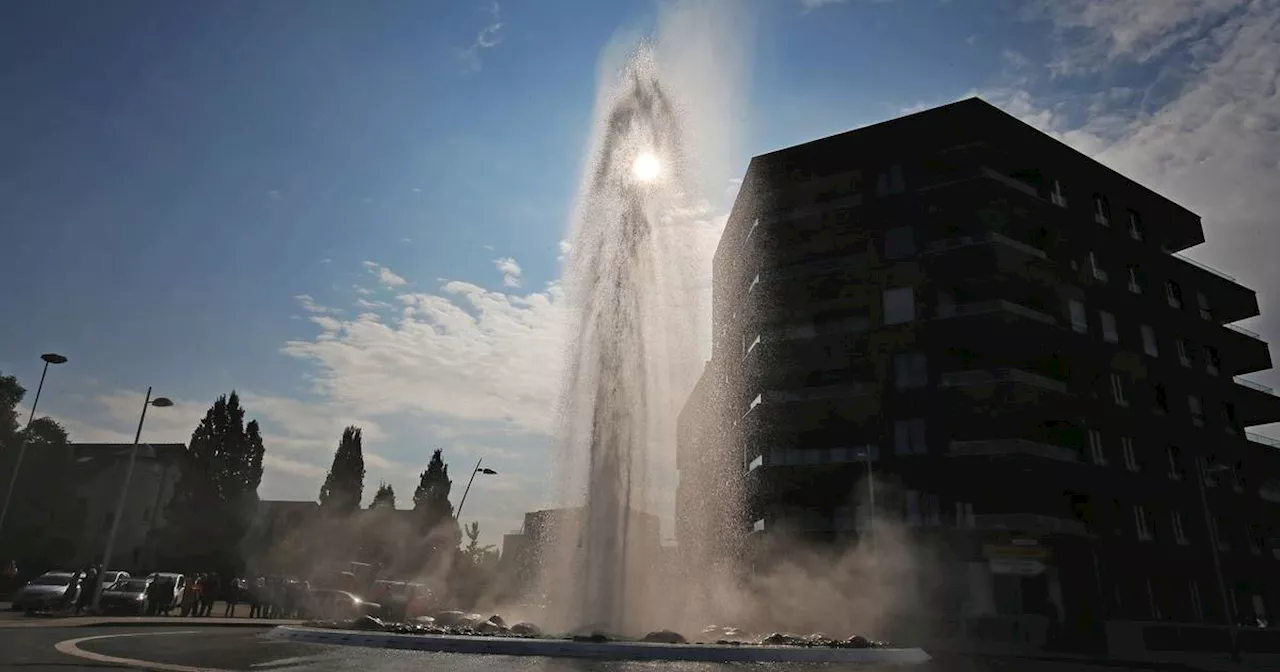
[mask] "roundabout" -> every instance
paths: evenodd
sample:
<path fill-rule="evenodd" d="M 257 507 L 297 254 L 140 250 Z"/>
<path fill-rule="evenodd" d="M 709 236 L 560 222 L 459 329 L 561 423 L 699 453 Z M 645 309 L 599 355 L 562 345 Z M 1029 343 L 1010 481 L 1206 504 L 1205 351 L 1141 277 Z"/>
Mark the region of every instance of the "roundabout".
<path fill-rule="evenodd" d="M 264 636 L 275 640 L 317 644 L 444 653 L 612 660 L 710 662 L 736 663 L 745 662 L 836 663 L 858 665 L 914 665 L 928 662 L 932 658 L 920 648 L 850 648 L 758 645 L 754 644 L 672 644 L 632 641 L 589 641 L 561 639 L 463 635 L 411 634 L 301 626 L 278 626 Z"/>

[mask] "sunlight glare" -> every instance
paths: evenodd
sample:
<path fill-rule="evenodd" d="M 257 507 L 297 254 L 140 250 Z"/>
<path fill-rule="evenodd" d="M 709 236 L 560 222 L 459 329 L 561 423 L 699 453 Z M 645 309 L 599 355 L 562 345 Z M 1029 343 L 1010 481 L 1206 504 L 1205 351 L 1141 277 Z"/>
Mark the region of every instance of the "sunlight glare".
<path fill-rule="evenodd" d="M 637 156 L 633 165 L 633 174 L 638 181 L 645 182 L 650 182 L 657 178 L 661 172 L 661 164 L 656 156 L 649 152 L 645 152 Z"/>

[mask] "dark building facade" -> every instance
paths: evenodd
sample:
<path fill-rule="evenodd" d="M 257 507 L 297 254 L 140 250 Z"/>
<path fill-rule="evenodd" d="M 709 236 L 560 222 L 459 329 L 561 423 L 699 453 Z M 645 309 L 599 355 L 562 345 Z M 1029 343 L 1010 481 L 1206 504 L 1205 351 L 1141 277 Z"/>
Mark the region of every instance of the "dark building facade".
<path fill-rule="evenodd" d="M 699 519 L 700 493 L 720 482 L 710 474 L 727 463 L 740 478 L 744 516 L 729 524 L 748 542 L 784 528 L 823 544 L 856 539 L 869 515 L 866 473 L 875 472 L 875 514 L 898 519 L 921 545 L 941 550 L 946 581 L 931 603 L 937 610 L 1007 629 L 1008 638 L 1102 640 L 1103 622 L 1225 623 L 1225 608 L 1239 621 L 1280 614 L 1280 466 L 1280 452 L 1246 428 L 1280 420 L 1280 397 L 1237 376 L 1271 368 L 1267 343 L 1232 323 L 1260 313 L 1253 290 L 1175 253 L 1205 241 L 1200 217 L 978 99 L 972 99 L 756 157 L 751 162 L 713 262 L 713 355 L 680 420 L 677 521 Z M 678 521 L 679 544 L 697 531 Z"/>

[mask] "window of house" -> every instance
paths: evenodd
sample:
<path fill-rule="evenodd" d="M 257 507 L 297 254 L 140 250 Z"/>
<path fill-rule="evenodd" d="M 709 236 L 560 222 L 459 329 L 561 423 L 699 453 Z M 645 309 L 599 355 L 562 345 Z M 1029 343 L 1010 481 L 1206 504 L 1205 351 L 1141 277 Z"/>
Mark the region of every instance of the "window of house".
<path fill-rule="evenodd" d="M 909 257 L 916 253 L 913 226 L 901 226 L 888 229 L 885 238 L 885 258 L 890 259 L 897 259 Z"/>
<path fill-rule="evenodd" d="M 1198 427 L 1203 427 L 1205 423 L 1205 419 L 1202 404 L 1200 398 L 1194 395 L 1188 395 L 1188 406 L 1190 413 L 1192 424 Z"/>
<path fill-rule="evenodd" d="M 1121 443 L 1123 455 L 1125 462 L 1126 468 L 1131 471 L 1138 471 L 1140 468 L 1136 456 L 1132 438 L 1127 436 L 1121 438 Z"/>
<path fill-rule="evenodd" d="M 1221 533 L 1222 528 L 1220 516 L 1215 516 L 1210 517 L 1210 526 L 1213 537 L 1219 550 L 1224 551 L 1228 551 L 1232 548 L 1229 542 Z"/>
<path fill-rule="evenodd" d="M 1155 406 L 1155 410 L 1157 414 L 1164 415 L 1169 412 L 1169 406 L 1167 390 L 1163 384 L 1158 383 L 1154 386 Z"/>
<path fill-rule="evenodd" d="M 1098 256 L 1095 252 L 1091 251 L 1088 254 L 1088 260 L 1089 268 L 1093 278 L 1104 283 L 1108 281 L 1108 276 L 1104 269 L 1101 266 Z"/>
<path fill-rule="evenodd" d="M 1205 486 L 1208 487 L 1216 487 L 1218 484 L 1218 479 L 1215 473 L 1212 473 L 1209 468 L 1211 465 L 1207 457 L 1199 456 L 1196 459 L 1197 467 Z"/>
<path fill-rule="evenodd" d="M 1200 316 L 1206 320 L 1212 320 L 1212 313 L 1207 295 L 1203 292 L 1197 292 L 1197 299 Z"/>
<path fill-rule="evenodd" d="M 888 325 L 908 322 L 915 319 L 914 290 L 910 287 L 886 289 L 883 294 L 884 314 L 884 324 Z"/>
<path fill-rule="evenodd" d="M 953 293 L 944 291 L 938 293 L 937 309 L 939 317 L 952 317 L 955 313 L 955 297 Z"/>
<path fill-rule="evenodd" d="M 900 164 L 892 164 L 888 170 L 879 174 L 877 180 L 877 196 L 885 196 L 895 194 L 900 194 L 905 192 L 905 183 L 902 168 Z"/>
<path fill-rule="evenodd" d="M 1136 532 L 1139 540 L 1148 541 L 1155 539 L 1147 518 L 1147 513 L 1144 507 L 1140 505 L 1134 505 L 1133 509 L 1134 513 Z"/>
<path fill-rule="evenodd" d="M 1129 233 L 1133 239 L 1141 241 L 1144 237 L 1144 229 L 1141 217 L 1139 213 L 1133 210 L 1128 210 L 1128 229 Z"/>
<path fill-rule="evenodd" d="M 1118 343 L 1119 339 L 1115 317 L 1110 313 L 1106 311 L 1099 311 L 1099 316 L 1104 340 L 1111 343 Z"/>
<path fill-rule="evenodd" d="M 1192 613 L 1196 620 L 1201 621 L 1204 619 L 1204 615 L 1198 582 L 1194 580 L 1189 580 L 1189 591 Z"/>
<path fill-rule="evenodd" d="M 1203 350 L 1205 355 L 1205 362 L 1206 372 L 1212 375 L 1218 375 L 1220 367 L 1220 360 L 1218 352 L 1216 348 L 1212 346 L 1204 346 Z"/>
<path fill-rule="evenodd" d="M 927 448 L 925 432 L 926 424 L 924 418 L 915 418 L 907 420 L 896 420 L 894 426 L 895 455 L 927 454 Z"/>
<path fill-rule="evenodd" d="M 1261 532 L 1257 526 L 1253 524 L 1246 525 L 1247 530 L 1249 549 L 1251 554 L 1258 555 L 1262 554 L 1264 543 Z"/>
<path fill-rule="evenodd" d="M 956 522 L 956 527 L 963 528 L 971 528 L 975 526 L 974 509 L 972 503 L 962 502 L 957 501 L 955 504 Z"/>
<path fill-rule="evenodd" d="M 1228 402 L 1222 404 L 1223 427 L 1226 432 L 1232 434 L 1239 434 L 1240 431 L 1236 409 L 1234 404 Z"/>
<path fill-rule="evenodd" d="M 1152 327 L 1148 325 L 1142 325 L 1140 329 L 1142 338 L 1144 352 L 1148 355 L 1154 357 L 1158 357 L 1158 349 L 1154 331 Z"/>
<path fill-rule="evenodd" d="M 1166 450 L 1168 461 L 1169 470 L 1168 474 L 1171 480 L 1181 480 L 1184 472 L 1181 462 L 1181 452 L 1179 448 L 1175 446 L 1169 446 Z"/>
<path fill-rule="evenodd" d="M 1116 405 L 1123 406 L 1128 406 L 1128 403 L 1125 391 L 1122 377 L 1117 373 L 1112 373 L 1110 377 L 1113 400 Z"/>
<path fill-rule="evenodd" d="M 1186 339 L 1178 338 L 1176 341 L 1176 345 L 1179 361 L 1183 367 L 1192 367 L 1191 345 Z"/>
<path fill-rule="evenodd" d="M 923 518 L 926 524 L 936 526 L 941 525 L 939 497 L 935 494 L 925 493 L 922 497 Z"/>
<path fill-rule="evenodd" d="M 1102 436 L 1100 430 L 1094 429 L 1089 429 L 1087 434 L 1091 458 L 1095 465 L 1106 465 L 1105 450 L 1104 451 Z"/>
<path fill-rule="evenodd" d="M 1183 305 L 1182 298 L 1182 290 L 1177 282 L 1171 280 L 1165 282 L 1165 289 L 1167 304 L 1174 308 L 1181 309 Z"/>
<path fill-rule="evenodd" d="M 1187 545 L 1189 542 L 1185 532 L 1185 528 L 1182 515 L 1180 511 L 1174 511 L 1171 515 L 1171 520 L 1175 541 L 1180 545 Z"/>
<path fill-rule="evenodd" d="M 1067 207 L 1067 200 L 1064 187 L 1060 181 L 1055 179 L 1053 185 L 1053 189 L 1050 195 L 1050 201 L 1054 204 L 1064 208 Z"/>
<path fill-rule="evenodd" d="M 1127 267 L 1128 273 L 1128 290 L 1133 293 L 1137 294 L 1141 294 L 1142 290 L 1140 278 L 1140 272 L 1138 266 L 1131 265 Z"/>
<path fill-rule="evenodd" d="M 895 384 L 898 389 L 925 387 L 928 383 L 926 360 L 924 353 L 901 353 L 894 356 L 895 377 Z"/>
<path fill-rule="evenodd" d="M 1254 594 L 1251 599 L 1255 617 L 1260 620 L 1265 621 L 1267 620 L 1267 612 L 1265 604 L 1265 596 L 1258 594 Z"/>
<path fill-rule="evenodd" d="M 1145 582 L 1148 602 L 1148 606 L 1151 619 L 1157 621 L 1162 619 L 1162 614 L 1153 589 L 1152 581 L 1148 578 Z"/>
<path fill-rule="evenodd" d="M 1073 330 L 1078 333 L 1088 333 L 1087 315 L 1085 306 L 1083 302 L 1075 299 L 1068 299 L 1069 314 Z"/>
<path fill-rule="evenodd" d="M 905 492 L 905 521 L 908 526 L 919 526 L 922 521 L 920 507 L 921 492 L 913 490 L 909 490 Z"/>
<path fill-rule="evenodd" d="M 1108 200 L 1104 195 L 1098 194 L 1094 194 L 1094 201 L 1095 209 L 1094 216 L 1095 222 L 1105 226 L 1109 226 L 1111 214 L 1110 206 Z"/>

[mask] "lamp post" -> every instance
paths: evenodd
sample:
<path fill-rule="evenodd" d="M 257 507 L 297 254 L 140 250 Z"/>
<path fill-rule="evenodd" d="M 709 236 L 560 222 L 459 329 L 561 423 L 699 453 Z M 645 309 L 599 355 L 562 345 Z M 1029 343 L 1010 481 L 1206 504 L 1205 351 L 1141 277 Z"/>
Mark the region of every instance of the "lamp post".
<path fill-rule="evenodd" d="M 98 571 L 93 593 L 92 610 L 98 611 L 102 591 L 104 578 L 114 550 L 115 539 L 123 515 L 130 483 L 135 465 L 139 441 L 148 408 L 154 406 L 158 408 L 169 407 L 174 403 L 166 397 L 151 398 L 152 387 L 148 387 L 144 404 L 131 449 L 125 474 L 118 497 L 110 531 L 108 535 L 102 561 L 102 569 Z"/>
<path fill-rule="evenodd" d="M 1210 544 L 1214 567 L 1230 641 L 1230 654 L 1233 661 L 1240 661 L 1240 654 L 1238 646 L 1235 618 L 1228 600 L 1228 593 L 1222 569 L 1218 546 L 1217 531 L 1208 506 L 1205 482 L 1210 474 L 1223 472 L 1229 469 L 1224 465 L 1208 466 L 1207 460 L 1199 459 L 1197 463 L 1198 488 Z"/>
<path fill-rule="evenodd" d="M 22 464 L 29 437 L 31 426 L 33 422 L 47 372 L 50 365 L 62 364 L 68 361 L 66 357 L 55 353 L 47 353 L 40 356 L 44 363 L 40 380 L 27 423 L 20 442 L 17 455 L 2 507 L 0 507 L 0 533 L 2 533 L 13 494 L 15 489 L 20 468 Z M 0 535 L 0 541 L 4 537 Z"/>
<path fill-rule="evenodd" d="M 455 520 L 459 520 L 461 511 L 466 499 L 467 495 L 477 473 L 481 473 L 487 475 L 497 475 L 496 471 L 489 468 L 481 468 L 482 457 L 473 470 L 463 495 L 455 512 Z"/>

